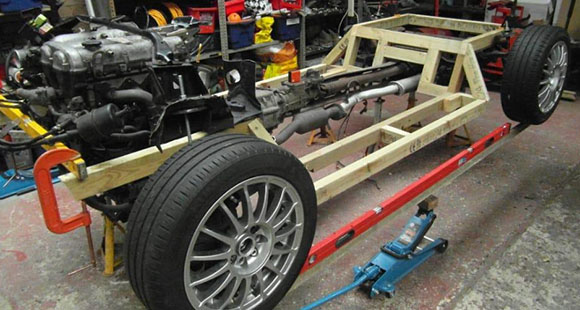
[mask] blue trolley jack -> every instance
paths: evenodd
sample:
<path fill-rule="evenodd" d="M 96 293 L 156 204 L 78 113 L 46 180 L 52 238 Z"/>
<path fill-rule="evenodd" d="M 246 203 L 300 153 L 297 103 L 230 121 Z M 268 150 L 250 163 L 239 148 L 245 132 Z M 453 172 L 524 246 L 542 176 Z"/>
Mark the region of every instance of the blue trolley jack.
<path fill-rule="evenodd" d="M 438 201 L 435 196 L 431 196 L 419 203 L 417 213 L 408 221 L 400 235 L 394 240 L 381 247 L 381 251 L 368 263 L 364 267 L 354 267 L 355 274 L 353 283 L 301 309 L 309 310 L 317 307 L 364 284 L 370 284 L 370 298 L 384 292 L 389 299 L 395 295 L 395 284 L 437 252 L 441 253 L 446 250 L 449 241 L 439 238 L 434 240 L 426 236 L 436 217 L 433 210 L 437 205 Z M 424 241 L 430 242 L 423 247 L 418 246 Z"/>

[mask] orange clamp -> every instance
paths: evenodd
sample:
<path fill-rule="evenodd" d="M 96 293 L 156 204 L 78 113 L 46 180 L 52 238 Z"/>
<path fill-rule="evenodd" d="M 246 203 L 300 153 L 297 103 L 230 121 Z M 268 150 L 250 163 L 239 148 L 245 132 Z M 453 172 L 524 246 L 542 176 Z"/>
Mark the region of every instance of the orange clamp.
<path fill-rule="evenodd" d="M 54 149 L 46 152 L 38 158 L 35 164 L 33 173 L 42 210 L 47 228 L 52 232 L 58 234 L 63 234 L 84 226 L 90 226 L 91 222 L 90 213 L 85 211 L 65 219 L 61 219 L 55 192 L 52 180 L 51 169 L 58 165 L 80 158 L 80 154 L 76 151 L 71 149 Z"/>

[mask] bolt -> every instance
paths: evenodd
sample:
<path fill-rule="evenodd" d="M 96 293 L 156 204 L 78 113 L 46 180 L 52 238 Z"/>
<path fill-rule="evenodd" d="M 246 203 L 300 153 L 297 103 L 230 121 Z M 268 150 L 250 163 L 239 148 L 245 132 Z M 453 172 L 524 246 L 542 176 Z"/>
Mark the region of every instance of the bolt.
<path fill-rule="evenodd" d="M 236 255 L 232 255 L 230 259 L 231 263 L 233 263 L 237 260 L 237 256 Z"/>
<path fill-rule="evenodd" d="M 253 257 L 257 256 L 258 252 L 257 249 L 254 249 L 251 254 L 251 256 L 255 256 Z"/>

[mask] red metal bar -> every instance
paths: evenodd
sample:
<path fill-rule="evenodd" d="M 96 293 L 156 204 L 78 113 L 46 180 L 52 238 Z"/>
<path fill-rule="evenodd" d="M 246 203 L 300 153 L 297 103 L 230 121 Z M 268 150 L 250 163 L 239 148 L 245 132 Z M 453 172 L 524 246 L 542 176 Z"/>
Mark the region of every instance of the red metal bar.
<path fill-rule="evenodd" d="M 512 124 L 506 123 L 476 142 L 469 148 L 459 153 L 447 161 L 408 186 L 390 198 L 384 201 L 376 208 L 369 211 L 316 244 L 311 249 L 307 261 L 303 266 L 301 272 L 304 272 L 313 267 L 335 252 L 341 247 L 361 234 L 400 208 L 443 179 L 490 146 L 504 137 L 509 134 Z"/>
<path fill-rule="evenodd" d="M 84 226 L 89 226 L 91 223 L 90 213 L 86 209 L 82 212 L 78 214 L 65 219 L 61 218 L 52 180 L 51 169 L 58 165 L 80 158 L 79 153 L 71 149 L 65 148 L 50 150 L 41 155 L 35 163 L 33 172 L 40 202 L 46 226 L 52 232 L 58 234 L 63 234 Z"/>

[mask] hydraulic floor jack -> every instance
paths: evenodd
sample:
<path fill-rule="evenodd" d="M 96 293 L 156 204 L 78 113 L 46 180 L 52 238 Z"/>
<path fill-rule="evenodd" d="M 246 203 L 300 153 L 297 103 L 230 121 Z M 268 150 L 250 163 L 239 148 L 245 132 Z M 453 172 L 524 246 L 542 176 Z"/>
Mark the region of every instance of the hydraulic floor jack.
<path fill-rule="evenodd" d="M 446 250 L 449 241 L 439 238 L 434 240 L 426 236 L 436 217 L 433 210 L 437 205 L 438 201 L 435 196 L 431 196 L 419 203 L 417 213 L 409 219 L 400 235 L 394 240 L 381 247 L 381 251 L 368 263 L 362 267 L 354 267 L 355 274 L 353 283 L 301 309 L 308 310 L 313 309 L 335 298 L 363 285 L 370 285 L 370 298 L 383 293 L 390 298 L 395 295 L 395 284 L 437 252 L 441 253 Z M 426 242 L 428 243 L 422 247 L 420 245 Z"/>

